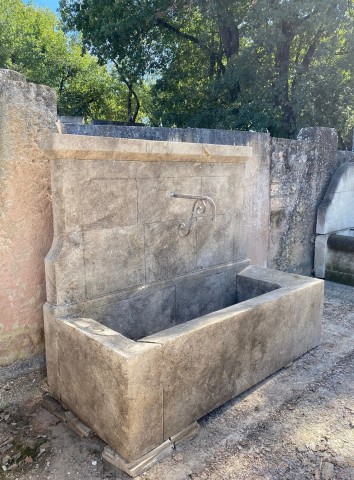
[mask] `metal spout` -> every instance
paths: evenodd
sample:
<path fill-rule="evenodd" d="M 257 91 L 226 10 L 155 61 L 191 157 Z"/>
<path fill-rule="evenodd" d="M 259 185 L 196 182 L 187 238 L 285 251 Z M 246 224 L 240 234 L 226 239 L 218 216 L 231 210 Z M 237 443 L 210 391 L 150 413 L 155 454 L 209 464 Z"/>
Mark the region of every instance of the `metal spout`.
<path fill-rule="evenodd" d="M 214 202 L 211 197 L 202 195 L 181 194 L 176 192 L 170 192 L 169 196 L 175 198 L 180 198 L 196 200 L 195 201 L 192 208 L 192 212 L 190 217 L 186 223 L 182 222 L 179 226 L 179 234 L 182 236 L 187 236 L 190 232 L 193 223 L 195 219 L 199 216 L 204 214 L 206 210 L 206 202 L 209 203 L 212 210 L 212 221 L 215 221 L 216 217 L 216 206 Z"/>

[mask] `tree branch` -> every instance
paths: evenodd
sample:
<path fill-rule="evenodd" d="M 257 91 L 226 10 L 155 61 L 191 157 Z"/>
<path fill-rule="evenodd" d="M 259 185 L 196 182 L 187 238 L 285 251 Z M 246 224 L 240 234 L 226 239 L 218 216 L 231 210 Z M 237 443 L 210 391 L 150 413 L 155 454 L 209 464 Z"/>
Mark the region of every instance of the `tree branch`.
<path fill-rule="evenodd" d="M 302 60 L 300 68 L 293 78 L 291 89 L 291 95 L 293 96 L 295 89 L 304 73 L 308 70 L 310 66 L 316 51 L 317 45 L 324 33 L 324 30 L 320 29 L 316 33 L 310 45 L 309 46 L 307 51 Z"/>
<path fill-rule="evenodd" d="M 135 99 L 136 103 L 134 111 L 132 118 L 132 122 L 135 123 L 137 117 L 140 109 L 140 102 L 136 93 L 134 89 L 132 88 L 131 87 L 131 92 L 133 96 Z"/>
<path fill-rule="evenodd" d="M 165 28 L 170 31 L 174 33 L 178 36 L 185 39 L 190 41 L 195 44 L 201 46 L 201 44 L 200 40 L 196 37 L 192 35 L 183 32 L 178 28 L 170 24 L 161 18 L 157 16 L 156 21 L 157 25 Z"/>

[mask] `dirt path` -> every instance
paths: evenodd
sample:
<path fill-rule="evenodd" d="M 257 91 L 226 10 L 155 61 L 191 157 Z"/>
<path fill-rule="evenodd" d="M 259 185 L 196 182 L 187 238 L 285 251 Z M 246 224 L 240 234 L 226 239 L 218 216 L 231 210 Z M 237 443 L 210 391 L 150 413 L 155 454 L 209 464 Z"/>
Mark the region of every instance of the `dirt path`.
<path fill-rule="evenodd" d="M 354 480 L 354 288 L 328 283 L 326 287 L 324 325 L 322 344 L 289 366 L 247 392 L 202 419 L 200 434 L 196 439 L 179 447 L 171 457 L 167 458 L 140 477 L 145 480 L 268 479 L 274 480 L 321 479 Z M 40 407 L 40 398 L 45 386 L 44 372 L 33 372 L 11 380 L 6 369 L 0 370 L 0 446 L 0 479 L 35 480 L 62 480 L 70 478 L 84 480 L 114 478 L 121 480 L 130 478 L 123 474 L 111 475 L 104 471 L 100 457 L 104 444 L 98 437 L 82 440 L 67 427 Z M 1 463 L 6 469 L 1 471 Z"/>

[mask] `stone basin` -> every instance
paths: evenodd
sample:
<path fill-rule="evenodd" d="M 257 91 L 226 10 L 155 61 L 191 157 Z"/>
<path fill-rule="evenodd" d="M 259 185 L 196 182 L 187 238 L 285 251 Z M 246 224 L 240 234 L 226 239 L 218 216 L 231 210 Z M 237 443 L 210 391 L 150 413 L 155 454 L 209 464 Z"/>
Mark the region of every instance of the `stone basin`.
<path fill-rule="evenodd" d="M 258 267 L 250 266 L 235 276 L 235 299 L 237 303 L 134 341 L 90 318 L 55 319 L 48 304 L 46 308 L 46 336 L 48 373 L 52 394 L 94 431 L 129 464 L 168 441 L 206 414 L 267 377 L 317 345 L 320 340 L 322 311 L 323 281 Z"/>

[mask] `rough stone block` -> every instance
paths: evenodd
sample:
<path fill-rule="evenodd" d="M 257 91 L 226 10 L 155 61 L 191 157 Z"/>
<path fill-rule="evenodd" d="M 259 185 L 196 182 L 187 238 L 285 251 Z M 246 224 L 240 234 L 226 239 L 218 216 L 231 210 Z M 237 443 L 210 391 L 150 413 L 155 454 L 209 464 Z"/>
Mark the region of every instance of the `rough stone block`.
<path fill-rule="evenodd" d="M 0 366 L 5 365 L 37 355 L 43 351 L 43 318 L 42 307 L 45 300 L 45 276 L 43 259 L 50 247 L 52 239 L 52 210 L 50 198 L 50 175 L 49 162 L 39 147 L 40 140 L 49 133 L 55 131 L 56 109 L 55 92 L 50 88 L 26 82 L 25 77 L 17 72 L 0 69 L 0 265 Z"/>

